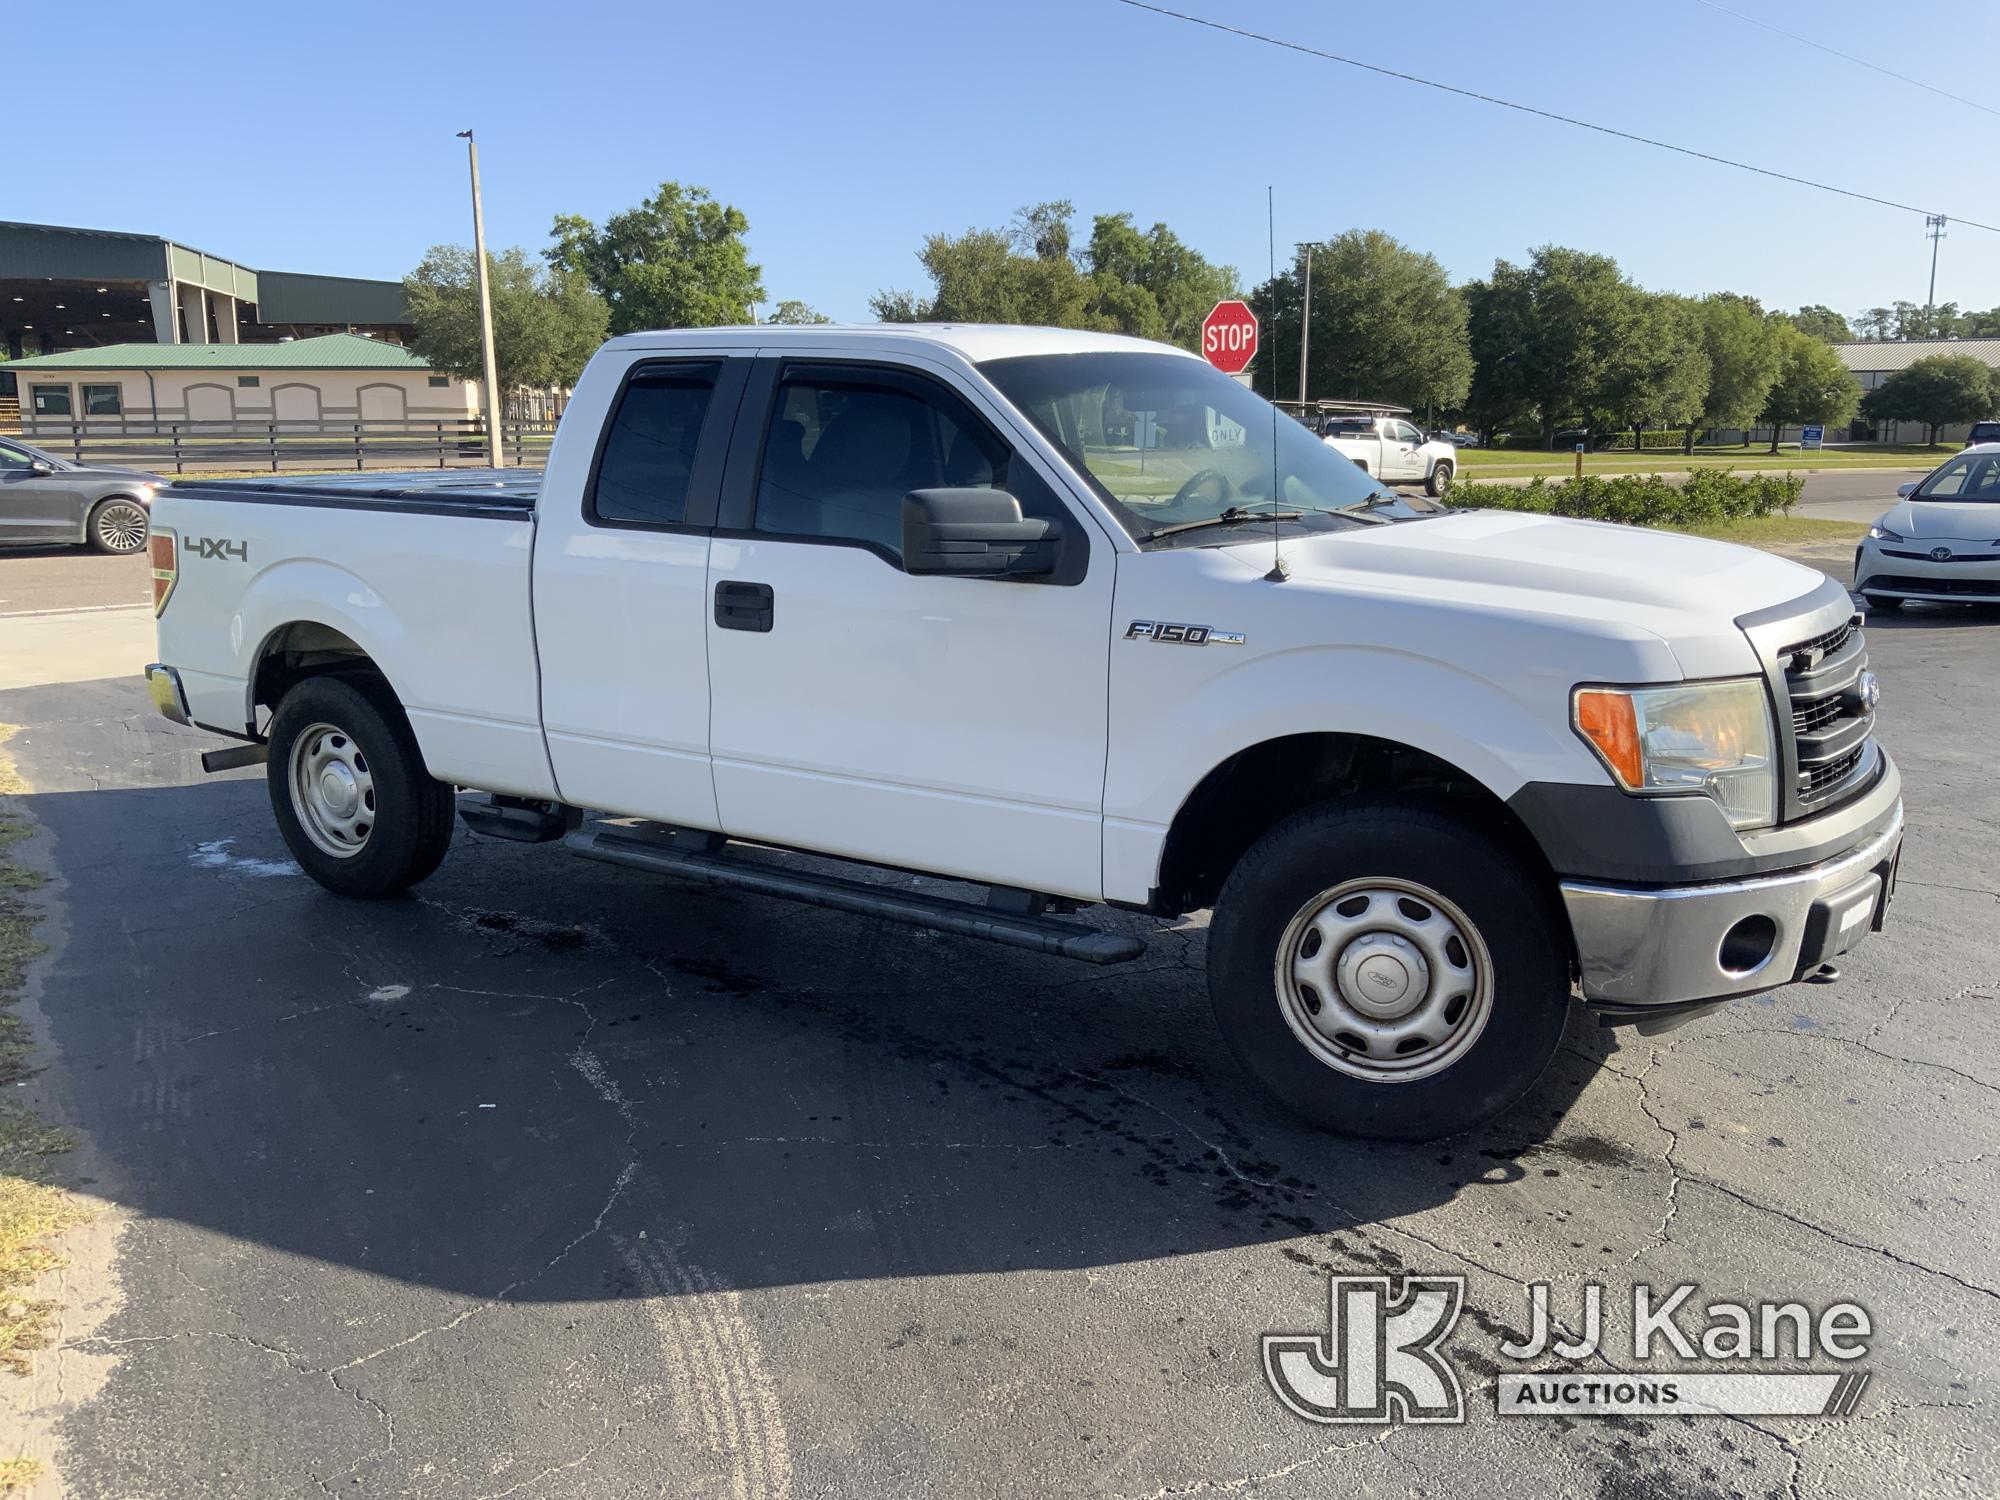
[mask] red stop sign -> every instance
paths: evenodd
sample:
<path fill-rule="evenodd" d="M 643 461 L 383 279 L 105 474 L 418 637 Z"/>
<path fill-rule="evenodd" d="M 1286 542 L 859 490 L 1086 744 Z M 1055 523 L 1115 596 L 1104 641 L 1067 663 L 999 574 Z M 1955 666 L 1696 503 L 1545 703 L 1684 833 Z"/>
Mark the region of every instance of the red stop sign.
<path fill-rule="evenodd" d="M 1231 299 L 1218 302 L 1205 319 L 1202 328 L 1202 352 L 1207 361 L 1224 373 L 1234 375 L 1244 370 L 1256 353 L 1258 345 L 1258 322 L 1255 315 L 1243 301 Z"/>

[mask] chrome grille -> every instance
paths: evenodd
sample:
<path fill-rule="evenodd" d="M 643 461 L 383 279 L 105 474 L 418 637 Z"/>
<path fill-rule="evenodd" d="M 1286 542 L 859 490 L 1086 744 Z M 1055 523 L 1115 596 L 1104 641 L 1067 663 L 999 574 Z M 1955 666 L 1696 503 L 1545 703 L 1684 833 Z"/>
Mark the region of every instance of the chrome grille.
<path fill-rule="evenodd" d="M 1799 777 L 1801 799 L 1815 804 L 1824 800 L 1860 765 L 1866 745 L 1858 745 L 1830 761 L 1802 770 Z"/>
<path fill-rule="evenodd" d="M 1859 791 L 1876 761 L 1870 752 L 1874 716 L 1863 695 L 1867 658 L 1859 614 L 1836 627 L 1777 651 L 1781 680 L 1789 701 L 1792 730 L 1789 761 L 1792 778 L 1792 804 L 1800 815 L 1823 810 L 1851 792 Z"/>
<path fill-rule="evenodd" d="M 1807 734 L 1839 718 L 1842 711 L 1837 698 L 1826 698 L 1795 707 L 1792 716 L 1795 734 Z"/>

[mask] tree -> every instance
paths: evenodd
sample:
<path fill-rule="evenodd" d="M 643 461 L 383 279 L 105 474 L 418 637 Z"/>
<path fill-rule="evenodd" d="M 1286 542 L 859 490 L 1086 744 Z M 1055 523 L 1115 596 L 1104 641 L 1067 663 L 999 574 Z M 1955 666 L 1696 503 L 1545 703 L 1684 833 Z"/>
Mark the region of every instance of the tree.
<path fill-rule="evenodd" d="M 1898 300 L 1891 306 L 1892 338 L 1907 341 L 1928 341 L 1948 338 L 1957 333 L 1961 315 L 1956 303 L 1922 305 L 1906 300 Z"/>
<path fill-rule="evenodd" d="M 502 394 L 522 388 L 570 387 L 606 335 L 607 309 L 577 273 L 536 264 L 525 250 L 517 248 L 488 256 L 497 376 Z M 484 379 L 475 260 L 472 251 L 463 245 L 435 246 L 403 281 L 412 329 L 411 347 L 437 370 L 475 381 Z"/>
<path fill-rule="evenodd" d="M 1959 332 L 1963 338 L 2000 338 L 2000 305 L 1983 312 L 1976 311 L 1963 314 L 1961 318 Z"/>
<path fill-rule="evenodd" d="M 1092 310 L 1105 325 L 1136 336 L 1161 339 L 1191 349 L 1198 348 L 1202 322 L 1217 302 L 1237 295 L 1237 274 L 1234 267 L 1212 264 L 1160 222 L 1144 233 L 1135 228 L 1130 213 L 1096 216 L 1084 259 L 1092 281 Z"/>
<path fill-rule="evenodd" d="M 959 236 L 931 235 L 918 256 L 934 287 L 930 296 L 890 288 L 871 297 L 871 307 L 883 322 L 937 320 L 1036 324 L 1122 332 L 1196 347 L 1202 320 L 1217 300 L 1235 294 L 1235 269 L 1210 263 L 1160 223 L 1141 233 L 1126 213 L 1096 217 L 1088 247 L 1077 253 L 1072 242 L 1073 204 L 1058 200 L 1022 208 L 1006 229 L 969 229 Z"/>
<path fill-rule="evenodd" d="M 1696 420 L 1688 421 L 1684 435 L 1684 453 L 1692 453 L 1696 426 L 1740 428 L 1746 431 L 1758 420 L 1778 374 L 1782 350 L 1778 331 L 1788 325 L 1797 329 L 1796 319 L 1771 319 L 1760 315 L 1749 301 L 1725 293 L 1703 298 L 1699 305 L 1700 335 L 1709 366 L 1708 390 Z"/>
<path fill-rule="evenodd" d="M 1644 451 L 1643 432 L 1650 425 L 1690 427 L 1700 418 L 1711 380 L 1702 314 L 1691 300 L 1665 294 L 1636 292 L 1629 298 L 1626 324 L 1609 348 L 1600 400 L 1615 421 L 1633 432 L 1635 451 Z"/>
<path fill-rule="evenodd" d="M 602 227 L 578 215 L 557 215 L 546 259 L 560 271 L 581 275 L 606 301 L 614 334 L 652 328 L 698 327 L 751 322 L 753 306 L 765 298 L 759 267 L 748 260 L 746 218 L 738 208 L 716 202 L 705 189 L 668 182 L 642 204 L 611 216 Z"/>
<path fill-rule="evenodd" d="M 1979 420 L 1992 414 L 1996 405 L 1995 373 L 1979 360 L 1969 355 L 1938 355 L 1919 359 L 1891 374 L 1863 400 L 1863 408 L 1871 420 L 1918 421 L 1926 426 L 1928 444 L 1937 446 L 1939 429 L 1946 425 Z"/>
<path fill-rule="evenodd" d="M 1788 321 L 1801 331 L 1830 343 L 1842 343 L 1855 341 L 1855 335 L 1846 318 L 1827 306 L 1820 304 L 1809 304 L 1788 316 Z"/>
<path fill-rule="evenodd" d="M 1850 419 L 1861 400 L 1859 382 L 1832 347 L 1819 339 L 1782 324 L 1775 329 L 1779 350 L 1778 374 L 1763 408 L 1762 419 L 1772 425 L 1771 453 L 1778 453 L 1781 428 L 1791 424 L 1837 424 Z"/>
<path fill-rule="evenodd" d="M 1434 256 L 1410 249 L 1379 230 L 1355 230 L 1311 247 L 1311 317 L 1307 388 L 1310 396 L 1384 400 L 1415 407 L 1456 407 L 1466 400 L 1473 374 L 1466 302 Z M 1300 340 L 1304 260 L 1250 294 L 1263 326 L 1254 387 L 1267 395 L 1292 395 Z"/>
<path fill-rule="evenodd" d="M 882 321 L 939 321 L 1026 324 L 1082 328 L 1103 326 L 1090 307 L 1090 283 L 1069 253 L 1071 204 L 1059 201 L 1022 208 L 1009 229 L 969 229 L 960 236 L 929 235 L 918 257 L 934 286 L 928 299 L 909 292 L 886 290 L 871 297 L 871 306 Z"/>
<path fill-rule="evenodd" d="M 1533 308 L 1525 290 L 1525 273 L 1501 263 L 1492 280 L 1470 282 L 1462 289 L 1468 310 L 1468 340 L 1475 368 L 1464 411 L 1479 432 L 1483 442 L 1490 445 L 1500 431 L 1539 420 L 1527 391 L 1521 354 Z"/>
<path fill-rule="evenodd" d="M 1485 402 L 1500 394 L 1533 407 L 1540 423 L 1542 446 L 1552 448 L 1556 426 L 1602 406 L 1611 369 L 1635 326 L 1631 301 L 1637 293 L 1610 257 L 1553 246 L 1538 247 L 1526 267 L 1499 260 L 1477 301 L 1492 329 L 1482 330 L 1477 341 L 1493 364 L 1480 397 Z M 1503 330 L 1508 343 L 1499 346 L 1492 330 Z"/>
<path fill-rule="evenodd" d="M 1854 330 L 1861 341 L 1887 341 L 1894 336 L 1894 314 L 1891 308 L 1878 306 L 1859 313 L 1854 321 Z"/>
<path fill-rule="evenodd" d="M 817 325 L 830 324 L 833 320 L 800 300 L 787 299 L 779 302 L 765 322 L 774 325 Z"/>

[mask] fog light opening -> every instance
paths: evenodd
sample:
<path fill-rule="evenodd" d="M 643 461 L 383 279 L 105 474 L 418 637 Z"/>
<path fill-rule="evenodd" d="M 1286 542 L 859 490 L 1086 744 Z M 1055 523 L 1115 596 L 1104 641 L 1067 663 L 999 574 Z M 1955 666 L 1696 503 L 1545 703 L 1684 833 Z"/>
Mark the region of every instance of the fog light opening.
<path fill-rule="evenodd" d="M 1777 926 L 1773 919 L 1764 915 L 1754 915 L 1740 920 L 1725 933 L 1719 948 L 1718 961 L 1724 971 L 1736 977 L 1743 977 L 1754 973 L 1770 961 L 1774 951 L 1777 937 Z"/>

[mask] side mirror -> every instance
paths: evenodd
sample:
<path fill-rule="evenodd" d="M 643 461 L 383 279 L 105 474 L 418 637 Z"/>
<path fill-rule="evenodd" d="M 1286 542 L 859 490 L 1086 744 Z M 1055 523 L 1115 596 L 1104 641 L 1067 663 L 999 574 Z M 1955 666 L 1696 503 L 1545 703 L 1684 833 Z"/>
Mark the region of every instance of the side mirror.
<path fill-rule="evenodd" d="M 37 475 L 47 475 L 55 472 L 54 466 L 46 460 L 40 459 L 30 460 L 28 467 L 30 472 Z"/>
<path fill-rule="evenodd" d="M 1899 498 L 1906 498 L 1915 492 L 1918 487 L 1918 483 L 1906 483 L 1898 486 L 1896 492 Z"/>
<path fill-rule="evenodd" d="M 912 575 L 1023 576 L 1053 573 L 1061 541 L 1061 526 L 1046 519 L 1024 519 L 1018 499 L 1002 490 L 972 488 L 939 488 L 909 492 L 902 505 L 902 549 L 904 570 Z"/>

